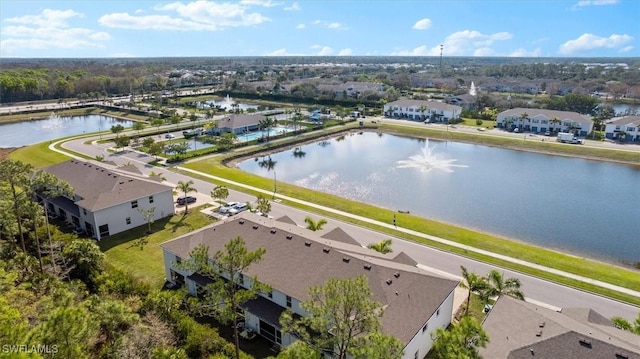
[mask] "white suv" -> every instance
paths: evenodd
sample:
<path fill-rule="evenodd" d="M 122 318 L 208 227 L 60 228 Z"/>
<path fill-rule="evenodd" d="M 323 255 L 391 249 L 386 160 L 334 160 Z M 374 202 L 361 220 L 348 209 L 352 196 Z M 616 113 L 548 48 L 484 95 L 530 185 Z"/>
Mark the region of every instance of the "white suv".
<path fill-rule="evenodd" d="M 229 202 L 224 206 L 222 206 L 219 210 L 220 213 L 228 213 L 231 209 L 236 208 L 234 207 L 240 203 L 238 202 Z"/>
<path fill-rule="evenodd" d="M 247 204 L 243 203 L 238 203 L 232 208 L 228 211 L 229 215 L 234 215 L 240 212 L 247 210 L 248 208 Z"/>

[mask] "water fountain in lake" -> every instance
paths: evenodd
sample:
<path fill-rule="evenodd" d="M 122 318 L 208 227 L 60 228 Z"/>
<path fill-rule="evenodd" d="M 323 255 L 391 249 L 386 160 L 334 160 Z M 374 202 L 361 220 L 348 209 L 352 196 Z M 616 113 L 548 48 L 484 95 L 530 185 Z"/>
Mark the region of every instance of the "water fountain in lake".
<path fill-rule="evenodd" d="M 477 94 L 476 88 L 474 83 L 472 80 L 469 91 L 469 95 L 474 96 L 478 95 Z"/>
<path fill-rule="evenodd" d="M 423 148 L 421 149 L 421 153 L 410 156 L 408 160 L 397 160 L 398 168 L 416 168 L 423 172 L 427 172 L 433 169 L 439 169 L 449 173 L 453 172 L 452 167 L 458 167 L 462 168 L 469 167 L 465 165 L 453 164 L 457 159 L 440 159 L 434 154 L 427 140 Z"/>

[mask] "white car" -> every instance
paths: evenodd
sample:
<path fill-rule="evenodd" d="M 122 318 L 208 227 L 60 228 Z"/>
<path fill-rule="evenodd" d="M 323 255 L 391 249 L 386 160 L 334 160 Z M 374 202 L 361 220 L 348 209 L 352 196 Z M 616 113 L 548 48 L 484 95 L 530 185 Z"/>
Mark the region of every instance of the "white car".
<path fill-rule="evenodd" d="M 236 205 L 240 203 L 238 202 L 229 202 L 224 206 L 222 206 L 219 210 L 220 213 L 228 213 L 231 209 L 235 208 Z"/>
<path fill-rule="evenodd" d="M 248 208 L 247 204 L 243 203 L 238 203 L 232 208 L 228 211 L 229 215 L 234 215 L 240 212 L 247 210 Z"/>
<path fill-rule="evenodd" d="M 167 139 L 172 139 L 176 137 L 172 134 L 166 134 L 165 137 Z"/>

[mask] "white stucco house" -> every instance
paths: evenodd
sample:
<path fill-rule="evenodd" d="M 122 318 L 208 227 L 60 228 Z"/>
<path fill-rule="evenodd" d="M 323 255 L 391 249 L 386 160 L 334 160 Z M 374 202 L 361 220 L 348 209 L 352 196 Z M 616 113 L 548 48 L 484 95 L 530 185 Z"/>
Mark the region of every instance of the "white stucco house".
<path fill-rule="evenodd" d="M 162 184 L 152 180 L 139 177 L 128 176 L 91 163 L 77 160 L 70 160 L 45 168 L 46 171 L 69 183 L 73 189 L 73 198 L 62 197 L 52 198 L 42 198 L 49 213 L 55 214 L 67 222 L 81 228 L 90 236 L 98 240 L 148 223 L 140 210 L 155 208 L 152 219 L 157 220 L 174 214 L 173 187 Z"/>
<path fill-rule="evenodd" d="M 243 237 L 249 252 L 263 247 L 266 251 L 261 261 L 252 265 L 246 273 L 240 273 L 242 286 L 248 287 L 253 276 L 273 289 L 270 293 L 263 293 L 241 306 L 245 316 L 245 325 L 276 345 L 286 347 L 298 339 L 294 335 L 282 332 L 279 322 L 280 315 L 288 309 L 301 316 L 308 315 L 301 307 L 301 303 L 310 299 L 309 290 L 310 286 L 322 286 L 329 278 L 350 278 L 365 275 L 372 292 L 372 299 L 383 305 L 384 313 L 380 320 L 382 332 L 397 338 L 405 344 L 403 359 L 423 358 L 431 348 L 433 341 L 431 334 L 434 330 L 449 326 L 452 317 L 454 290 L 460 281 L 443 278 L 416 267 L 416 262 L 402 252 L 394 256 L 381 254 L 361 246 L 343 230 L 337 228 L 323 236 L 300 227 L 286 217 L 275 220 L 244 212 L 225 222 L 220 222 L 162 244 L 166 277 L 173 284 L 186 286 L 191 294 L 196 296 L 211 279 L 199 273 L 178 268 L 177 264 L 189 260 L 191 251 L 201 244 L 208 246 L 210 256 L 224 249 L 224 245 L 237 236 Z"/>
<path fill-rule="evenodd" d="M 447 122 L 460 117 L 462 107 L 442 102 L 418 100 L 398 100 L 384 105 L 384 115 L 393 118 L 401 118 L 418 121 L 437 122 Z"/>
<path fill-rule="evenodd" d="M 552 132 L 550 133 L 577 131 L 578 136 L 585 137 L 593 130 L 593 122 L 590 116 L 568 111 L 564 111 L 530 108 L 514 108 L 502 112 L 497 115 L 496 127 L 509 130 L 517 128 L 521 131 L 539 133 Z"/>
<path fill-rule="evenodd" d="M 640 142 L 640 116 L 636 115 L 624 116 L 611 119 L 605 126 L 605 138 L 610 139 L 623 140 L 629 142 Z"/>

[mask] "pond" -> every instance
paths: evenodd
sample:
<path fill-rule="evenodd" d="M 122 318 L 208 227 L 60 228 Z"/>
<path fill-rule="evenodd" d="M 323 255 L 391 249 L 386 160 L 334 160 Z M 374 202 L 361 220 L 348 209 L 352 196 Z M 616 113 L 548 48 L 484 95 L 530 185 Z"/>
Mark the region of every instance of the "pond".
<path fill-rule="evenodd" d="M 69 136 L 78 135 L 85 133 L 104 131 L 108 131 L 112 126 L 120 124 L 125 127 L 129 127 L 134 123 L 131 121 L 118 119 L 111 117 L 99 115 L 69 116 L 58 116 L 53 113 L 47 118 L 43 119 L 12 123 L 0 124 L 0 148 L 19 147 Z"/>
<path fill-rule="evenodd" d="M 239 163 L 240 169 L 273 179 L 275 170 L 277 180 L 398 211 L 408 211 L 412 214 L 545 247 L 603 260 L 631 263 L 640 261 L 640 190 L 640 168 L 611 163 L 452 142 L 427 141 L 367 132 L 307 145 Z"/>

